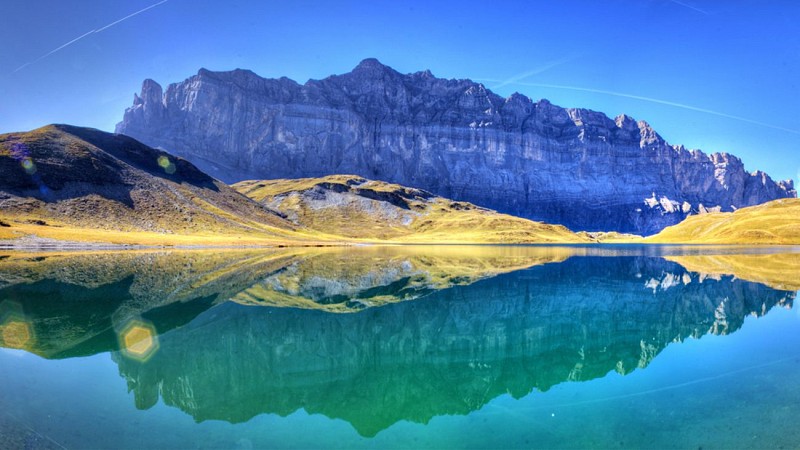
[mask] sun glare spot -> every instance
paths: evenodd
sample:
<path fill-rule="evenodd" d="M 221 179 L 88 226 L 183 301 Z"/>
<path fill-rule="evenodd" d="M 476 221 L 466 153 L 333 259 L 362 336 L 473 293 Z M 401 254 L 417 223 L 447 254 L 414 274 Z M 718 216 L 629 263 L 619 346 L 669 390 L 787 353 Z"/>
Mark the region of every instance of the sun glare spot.
<path fill-rule="evenodd" d="M 132 320 L 122 331 L 119 336 L 121 349 L 126 356 L 143 362 L 147 360 L 157 351 L 159 346 L 157 337 L 157 333 L 153 325 L 139 320 Z"/>
<path fill-rule="evenodd" d="M 0 326 L 2 330 L 2 338 L 4 346 L 8 348 L 21 349 L 26 348 L 32 339 L 32 334 L 30 326 L 27 322 L 20 320 L 12 320 Z"/>
<path fill-rule="evenodd" d="M 36 167 L 31 158 L 27 157 L 26 157 L 21 161 L 21 165 L 26 172 L 30 175 L 34 174 L 36 171 Z"/>
<path fill-rule="evenodd" d="M 176 167 L 172 161 L 168 157 L 164 156 L 160 156 L 158 159 L 158 165 L 168 174 L 172 174 L 176 172 Z"/>
<path fill-rule="evenodd" d="M 18 303 L 7 301 L 0 304 L 0 338 L 2 346 L 8 348 L 21 349 L 29 347 L 33 340 L 33 332 L 31 324 L 25 317 L 22 311 L 22 307 Z"/>

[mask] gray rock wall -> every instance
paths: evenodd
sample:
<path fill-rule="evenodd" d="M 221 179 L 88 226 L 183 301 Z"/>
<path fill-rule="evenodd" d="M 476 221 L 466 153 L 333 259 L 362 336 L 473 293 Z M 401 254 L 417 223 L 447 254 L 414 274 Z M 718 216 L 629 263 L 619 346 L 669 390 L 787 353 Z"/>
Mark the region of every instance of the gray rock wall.
<path fill-rule="evenodd" d="M 203 69 L 183 82 L 169 85 L 165 93 L 155 81 L 147 80 L 116 130 L 183 157 L 226 182 L 257 178 L 295 178 L 347 173 L 424 189 L 440 195 L 527 218 L 563 224 L 575 230 L 612 230 L 649 234 L 680 221 L 689 214 L 712 210 L 726 211 L 796 194 L 791 181 L 776 182 L 762 172 L 747 173 L 740 159 L 725 153 L 707 154 L 666 143 L 647 123 L 622 115 L 613 119 L 593 110 L 561 108 L 545 100 L 534 101 L 518 93 L 504 99 L 471 80 L 440 80 L 427 71 L 403 75 L 373 59 L 364 60 L 350 73 L 299 84 L 286 78 L 264 79 L 249 71 L 213 72 Z"/>

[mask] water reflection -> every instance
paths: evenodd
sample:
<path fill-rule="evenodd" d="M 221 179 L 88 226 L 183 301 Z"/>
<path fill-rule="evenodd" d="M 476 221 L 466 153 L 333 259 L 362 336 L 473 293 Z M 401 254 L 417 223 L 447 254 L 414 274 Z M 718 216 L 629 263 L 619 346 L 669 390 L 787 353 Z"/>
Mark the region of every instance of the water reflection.
<path fill-rule="evenodd" d="M 120 333 L 131 320 L 146 320 L 160 333 L 185 324 L 212 306 L 230 300 L 247 304 L 310 308 L 341 312 L 356 311 L 372 306 L 418 298 L 434 291 L 534 265 L 565 260 L 574 250 L 556 247 L 531 251 L 520 248 L 472 248 L 456 247 L 434 248 L 383 248 L 377 248 L 172 252 L 128 252 L 85 254 L 34 254 L 12 253 L 0 258 L 0 304 L 15 305 L 13 317 L 23 317 L 38 341 L 29 350 L 50 359 L 94 354 L 118 349 Z M 0 320 L 13 316 L 6 313 Z M 13 343 L 2 341 L 8 347 Z"/>
<path fill-rule="evenodd" d="M 709 333 L 726 334 L 738 330 L 747 315 L 762 315 L 775 306 L 791 306 L 795 293 L 740 279 L 754 276 L 735 264 L 738 257 L 728 254 L 708 261 L 669 250 L 671 260 L 643 254 L 653 249 L 561 247 L 454 247 L 446 248 L 384 248 L 333 250 L 97 254 L 88 256 L 13 256 L 0 262 L 0 304 L 10 305 L 3 319 L 2 345 L 56 358 L 110 351 L 140 410 L 151 408 L 160 399 L 201 421 L 213 419 L 239 423 L 266 412 L 285 416 L 299 409 L 348 421 L 361 435 L 372 436 L 400 420 L 424 423 L 441 414 L 468 414 L 505 392 L 517 398 L 536 390 L 545 391 L 562 382 L 591 380 L 615 371 L 624 374 L 647 366 L 668 344 Z M 758 255 L 763 267 L 787 267 L 797 254 Z M 689 257 L 691 271 L 676 262 Z M 28 340 L 18 323 L 28 324 Z M 722 261 L 736 270 L 725 273 Z"/>

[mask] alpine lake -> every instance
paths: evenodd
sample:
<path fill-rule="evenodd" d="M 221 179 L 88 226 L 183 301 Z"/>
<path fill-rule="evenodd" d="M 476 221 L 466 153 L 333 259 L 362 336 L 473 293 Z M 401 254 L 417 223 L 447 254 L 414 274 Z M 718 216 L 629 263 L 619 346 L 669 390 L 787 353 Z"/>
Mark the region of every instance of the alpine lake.
<path fill-rule="evenodd" d="M 592 246 L 422 246 L 90 252 L 0 252 L 0 448 L 693 448 L 797 448 L 800 442 L 800 307 L 795 302 L 800 284 L 800 247 L 752 247 L 596 245 Z"/>

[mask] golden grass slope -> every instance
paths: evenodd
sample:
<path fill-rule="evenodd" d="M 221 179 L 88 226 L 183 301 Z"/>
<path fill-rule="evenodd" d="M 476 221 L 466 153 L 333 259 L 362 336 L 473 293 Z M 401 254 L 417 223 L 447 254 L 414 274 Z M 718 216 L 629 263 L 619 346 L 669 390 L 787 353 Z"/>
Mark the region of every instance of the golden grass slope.
<path fill-rule="evenodd" d="M 350 175 L 334 175 L 318 178 L 243 181 L 232 186 L 240 192 L 272 209 L 279 211 L 295 224 L 328 235 L 337 235 L 347 239 L 370 242 L 409 243 L 584 243 L 591 241 L 586 237 L 577 235 L 563 226 L 546 224 L 499 213 L 464 202 L 448 200 L 425 191 Z"/>
<path fill-rule="evenodd" d="M 50 125 L 29 132 L 0 135 L 0 239 L 12 239 L 31 234 L 42 237 L 64 240 L 153 245 L 188 245 L 277 244 L 304 241 L 331 241 L 330 237 L 310 235 L 272 211 L 238 193 L 223 183 L 210 177 L 186 161 L 148 147 L 129 137 L 65 125 Z"/>
<path fill-rule="evenodd" d="M 137 231 L 106 229 L 99 229 L 87 223 L 81 224 L 67 223 L 45 216 L 45 225 L 37 225 L 42 216 L 33 214 L 25 215 L 14 214 L 9 215 L 0 210 L 0 221 L 8 226 L 0 225 L 0 248 L 93 248 L 97 246 L 113 245 L 130 246 L 183 247 L 200 246 L 204 247 L 257 246 L 262 247 L 291 246 L 341 245 L 345 243 L 333 236 L 325 236 L 300 230 L 293 232 L 278 232 L 251 230 L 222 230 L 215 228 L 203 231 L 190 231 L 184 230 L 177 232 Z M 39 243 L 40 238 L 49 242 Z M 28 238 L 34 238 L 27 242 L 23 240 Z"/>
<path fill-rule="evenodd" d="M 740 209 L 731 213 L 711 213 L 689 217 L 679 224 L 666 228 L 656 235 L 643 239 L 645 243 L 725 244 L 800 245 L 800 199 L 779 199 L 759 205 Z"/>

